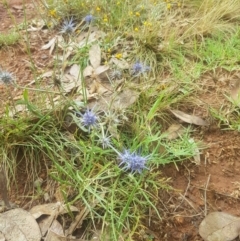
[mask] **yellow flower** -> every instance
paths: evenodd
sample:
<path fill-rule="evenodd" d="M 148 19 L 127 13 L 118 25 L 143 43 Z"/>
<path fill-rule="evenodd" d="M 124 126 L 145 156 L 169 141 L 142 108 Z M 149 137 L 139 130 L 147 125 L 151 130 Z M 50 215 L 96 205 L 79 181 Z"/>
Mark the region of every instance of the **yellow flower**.
<path fill-rule="evenodd" d="M 139 30 L 136 26 L 134 30 L 136 32 L 138 32 Z"/>
<path fill-rule="evenodd" d="M 133 14 L 132 10 L 131 12 L 130 10 L 129 15 L 132 16 Z"/>
<path fill-rule="evenodd" d="M 134 14 L 138 17 L 141 15 L 139 14 L 141 13 L 137 12 Z"/>
<path fill-rule="evenodd" d="M 117 5 L 120 5 L 120 2 L 118 0 Z"/>
<path fill-rule="evenodd" d="M 143 25 L 147 27 L 152 27 L 152 23 L 147 21 L 145 21 L 144 20 Z"/>
<path fill-rule="evenodd" d="M 179 1 L 178 3 L 178 7 L 181 7 L 182 5 Z"/>
<path fill-rule="evenodd" d="M 115 57 L 118 59 L 122 58 L 122 54 L 121 53 L 117 53 L 116 55 L 115 53 Z"/>
<path fill-rule="evenodd" d="M 109 54 L 111 51 L 111 49 L 109 47 L 107 51 Z"/>
<path fill-rule="evenodd" d="M 100 9 L 102 8 L 98 7 L 96 9 L 98 12 L 102 10 Z"/>
<path fill-rule="evenodd" d="M 170 10 L 171 8 L 171 3 L 168 3 L 167 5 L 167 9 Z"/>
<path fill-rule="evenodd" d="M 103 19 L 104 22 L 108 22 L 108 17 L 105 13 Z"/>
<path fill-rule="evenodd" d="M 54 18 L 58 18 L 57 17 L 56 9 L 51 10 L 49 11 L 49 15 Z"/>

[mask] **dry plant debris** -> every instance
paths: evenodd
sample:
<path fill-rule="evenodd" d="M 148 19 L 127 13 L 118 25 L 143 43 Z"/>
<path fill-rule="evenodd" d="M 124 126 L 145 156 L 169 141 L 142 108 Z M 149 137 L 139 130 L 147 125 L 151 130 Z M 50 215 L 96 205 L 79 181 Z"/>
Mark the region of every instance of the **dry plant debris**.
<path fill-rule="evenodd" d="M 208 214 L 201 223 L 199 228 L 199 232 L 204 241 L 231 241 L 240 236 L 240 218 L 230 214 L 223 212 L 213 212 L 209 214 Z"/>

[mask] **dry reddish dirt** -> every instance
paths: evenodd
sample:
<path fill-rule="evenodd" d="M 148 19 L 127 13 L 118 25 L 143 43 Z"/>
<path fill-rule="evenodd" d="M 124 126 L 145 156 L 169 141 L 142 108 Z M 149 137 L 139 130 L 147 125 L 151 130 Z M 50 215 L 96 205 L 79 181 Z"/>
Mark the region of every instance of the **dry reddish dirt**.
<path fill-rule="evenodd" d="M 153 236 L 155 241 L 165 240 L 168 241 L 178 240 L 187 241 L 203 241 L 198 234 L 198 228 L 200 223 L 206 214 L 212 211 L 223 211 L 240 216 L 240 183 L 239 179 L 240 163 L 240 136 L 238 132 L 232 131 L 224 131 L 213 125 L 207 129 L 197 130 L 201 135 L 202 140 L 206 147 L 202 152 L 201 157 L 201 164 L 197 165 L 191 162 L 178 163 L 178 169 L 173 165 L 167 165 L 162 168 L 162 172 L 165 177 L 171 177 L 171 185 L 178 191 L 172 191 L 160 194 L 159 210 L 163 217 L 162 222 L 152 220 L 149 228 L 143 233 Z M 50 37 L 42 35 L 40 36 L 35 33 L 30 33 L 30 43 L 31 59 L 28 53 L 26 43 L 22 40 L 18 45 L 0 49 L 0 65 L 2 69 L 10 71 L 17 77 L 19 85 L 23 86 L 32 81 L 34 77 L 31 65 L 32 60 L 37 67 L 37 72 L 49 64 L 49 58 L 46 52 L 40 51 L 40 47 Z M 203 85 L 205 85 L 204 91 L 198 94 L 200 103 L 197 108 L 190 108 L 194 113 L 207 118 L 210 114 L 206 112 L 206 108 L 201 108 L 202 103 L 210 105 L 221 106 L 223 101 L 223 94 L 229 84 L 228 77 L 223 75 L 221 81 L 211 80 L 206 80 Z M 0 32 L 7 32 L 13 23 L 9 10 L 17 23 L 21 23 L 24 18 L 24 8 L 21 0 L 9 0 L 8 3 L 8 10 L 0 3 L 0 17 L 1 21 L 0 28 Z M 16 99 L 22 92 L 12 87 L 7 88 L 0 84 L 0 107 L 4 107 L 8 99 L 9 90 Z M 34 16 L 33 11 L 34 7 L 31 0 L 25 0 L 26 6 L 26 15 L 29 20 Z M 13 192 L 10 198 L 12 202 L 19 203 L 15 194 Z M 148 219 L 145 224 L 148 226 Z M 1 113 L 4 108 L 0 108 Z M 24 176 L 23 172 L 20 176 Z M 19 180 L 19 184 L 23 180 Z"/>

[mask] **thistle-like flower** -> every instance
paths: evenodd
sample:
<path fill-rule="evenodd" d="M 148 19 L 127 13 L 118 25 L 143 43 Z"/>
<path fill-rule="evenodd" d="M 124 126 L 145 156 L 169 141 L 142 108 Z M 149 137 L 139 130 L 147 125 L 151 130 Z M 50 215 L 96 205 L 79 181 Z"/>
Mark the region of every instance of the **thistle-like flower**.
<path fill-rule="evenodd" d="M 98 119 L 98 118 L 94 112 L 91 110 L 89 109 L 88 108 L 84 114 L 81 114 L 82 120 L 81 120 L 84 127 L 88 128 L 89 131 L 91 129 L 89 128 L 96 126 Z"/>
<path fill-rule="evenodd" d="M 107 135 L 107 133 L 105 133 L 105 131 L 102 124 L 101 126 L 100 124 L 101 132 L 102 133 L 97 134 L 98 140 L 97 139 L 98 144 L 101 144 L 103 149 L 105 149 L 109 147 L 113 147 L 111 145 L 111 136 Z"/>
<path fill-rule="evenodd" d="M 135 76 L 137 76 L 141 74 L 150 70 L 150 67 L 143 64 L 139 62 L 136 62 L 132 67 L 131 74 Z"/>
<path fill-rule="evenodd" d="M 87 14 L 84 18 L 85 23 L 86 21 L 86 24 L 90 24 L 94 18 L 90 13 L 88 16 Z"/>
<path fill-rule="evenodd" d="M 9 72 L 5 71 L 1 71 L 0 69 L 0 80 L 5 84 L 10 84 L 14 83 L 14 79 L 13 75 Z"/>
<path fill-rule="evenodd" d="M 121 161 L 119 165 L 120 166 L 124 165 L 123 170 L 131 170 L 131 172 L 136 172 L 140 173 L 144 170 L 142 169 L 147 169 L 146 164 L 149 158 L 149 156 L 143 157 L 141 155 L 134 152 L 132 154 L 129 150 L 125 150 L 123 151 L 125 152 L 117 154 L 119 155 L 119 160 Z"/>
<path fill-rule="evenodd" d="M 113 80 L 118 80 L 122 78 L 122 72 L 119 70 L 114 70 L 110 72 L 110 79 Z"/>
<path fill-rule="evenodd" d="M 66 34 L 70 34 L 74 32 L 75 28 L 75 23 L 73 22 L 73 18 L 69 19 L 71 20 L 64 20 L 64 22 L 62 27 L 60 33 Z"/>

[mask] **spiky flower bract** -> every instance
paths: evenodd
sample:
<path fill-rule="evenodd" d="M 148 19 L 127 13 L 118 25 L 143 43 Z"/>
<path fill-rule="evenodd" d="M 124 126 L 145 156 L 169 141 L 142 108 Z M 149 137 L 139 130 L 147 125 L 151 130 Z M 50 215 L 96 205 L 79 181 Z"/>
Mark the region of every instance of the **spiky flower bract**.
<path fill-rule="evenodd" d="M 113 80 L 118 80 L 122 78 L 122 72 L 119 70 L 114 70 L 112 71 L 111 71 L 110 75 L 110 79 Z"/>
<path fill-rule="evenodd" d="M 70 34 L 74 32 L 75 27 L 75 23 L 73 22 L 73 18 L 69 19 L 71 20 L 64 20 L 64 22 L 62 28 L 60 32 L 66 34 Z"/>
<path fill-rule="evenodd" d="M 82 116 L 82 123 L 84 127 L 88 128 L 89 131 L 92 127 L 96 126 L 98 118 L 96 114 L 90 109 L 87 109 L 85 113 L 80 115 Z"/>
<path fill-rule="evenodd" d="M 14 79 L 13 75 L 9 72 L 5 71 L 1 71 L 0 69 L 0 80 L 5 84 L 10 84 L 14 83 Z"/>
<path fill-rule="evenodd" d="M 141 74 L 150 70 L 150 67 L 143 64 L 139 62 L 137 62 L 132 66 L 131 73 L 132 75 L 137 76 Z"/>
<path fill-rule="evenodd" d="M 84 21 L 88 24 L 90 24 L 94 18 L 90 13 L 89 15 L 87 15 L 84 17 Z"/>
<path fill-rule="evenodd" d="M 135 152 L 132 153 L 128 150 L 124 150 L 123 153 L 119 153 L 118 155 L 119 155 L 120 162 L 121 161 L 119 165 L 120 166 L 124 165 L 123 170 L 129 170 L 132 172 L 136 172 L 140 173 L 145 169 L 147 169 L 146 164 L 149 158 L 149 156 L 144 157 L 139 154 Z"/>

